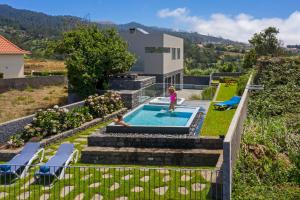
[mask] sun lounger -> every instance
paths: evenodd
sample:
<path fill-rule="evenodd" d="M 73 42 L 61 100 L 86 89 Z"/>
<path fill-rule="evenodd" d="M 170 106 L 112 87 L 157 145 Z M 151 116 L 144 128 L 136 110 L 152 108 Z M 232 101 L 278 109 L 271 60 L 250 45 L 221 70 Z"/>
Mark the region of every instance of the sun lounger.
<path fill-rule="evenodd" d="M 35 173 L 35 178 L 36 180 L 43 176 L 46 177 L 53 177 L 59 179 L 63 178 L 66 167 L 73 161 L 73 162 L 77 162 L 78 156 L 78 151 L 75 149 L 74 144 L 69 143 L 65 143 L 60 146 L 57 152 L 54 156 L 50 158 L 48 162 L 41 166 L 39 170 Z"/>
<path fill-rule="evenodd" d="M 18 177 L 19 178 L 24 178 L 29 168 L 35 159 L 36 160 L 39 156 L 41 152 L 42 154 L 40 159 L 40 163 L 43 159 L 44 155 L 44 149 L 40 147 L 40 143 L 27 143 L 19 154 L 15 156 L 8 162 L 0 165 L 0 174 L 3 175 L 14 175 Z"/>
<path fill-rule="evenodd" d="M 241 99 L 241 97 L 237 96 L 232 97 L 230 100 L 222 102 L 221 102 L 214 104 L 214 108 L 220 110 L 230 109 L 233 108 L 238 105 Z"/>

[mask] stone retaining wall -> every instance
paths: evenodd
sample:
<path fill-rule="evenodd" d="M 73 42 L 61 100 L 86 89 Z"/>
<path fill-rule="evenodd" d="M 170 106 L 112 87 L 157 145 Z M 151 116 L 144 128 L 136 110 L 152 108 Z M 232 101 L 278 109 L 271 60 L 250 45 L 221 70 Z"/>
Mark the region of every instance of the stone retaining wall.
<path fill-rule="evenodd" d="M 60 75 L 56 75 L 54 76 L 46 76 L 28 77 L 20 78 L 4 79 L 0 79 L 0 92 L 4 92 L 9 90 L 10 89 L 15 89 L 22 90 L 28 88 L 26 87 L 37 88 L 44 86 L 49 86 L 56 85 L 67 84 L 68 81 L 66 76 Z"/>
<path fill-rule="evenodd" d="M 156 81 L 156 77 L 148 76 L 144 76 L 140 77 L 136 80 L 119 79 L 110 79 L 109 82 L 110 88 L 114 89 L 115 90 L 138 90 L 142 88 L 146 87 L 155 83 Z"/>
<path fill-rule="evenodd" d="M 209 85 L 210 83 L 210 77 L 209 75 L 207 76 L 184 76 L 183 79 L 183 84 L 201 85 Z"/>
<path fill-rule="evenodd" d="M 107 134 L 109 133 L 104 134 L 100 132 L 96 133 L 92 135 L 88 138 L 88 146 L 111 147 L 126 147 L 149 148 L 174 148 L 189 149 L 193 148 L 214 149 L 223 149 L 223 139 L 216 137 L 185 137 L 180 137 L 172 135 L 159 135 L 153 134 L 155 135 L 146 134 L 140 135 L 142 134 Z"/>
<path fill-rule="evenodd" d="M 221 154 L 222 150 L 191 149 L 183 149 L 151 148 L 138 148 L 124 147 L 120 148 L 110 147 L 86 147 L 81 153 L 81 163 L 100 164 L 128 164 L 132 165 L 136 164 L 141 165 L 155 165 L 162 166 L 160 165 L 173 166 L 206 166 L 215 167 L 218 160 Z"/>

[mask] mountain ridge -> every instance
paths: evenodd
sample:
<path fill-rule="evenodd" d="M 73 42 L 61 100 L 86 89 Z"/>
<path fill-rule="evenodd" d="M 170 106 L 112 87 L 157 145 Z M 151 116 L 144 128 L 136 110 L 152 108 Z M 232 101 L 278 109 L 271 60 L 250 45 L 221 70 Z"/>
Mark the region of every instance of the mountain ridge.
<path fill-rule="evenodd" d="M 245 44 L 222 38 L 204 35 L 195 32 L 175 31 L 171 29 L 152 26 L 147 26 L 137 22 L 131 22 L 124 24 L 107 23 L 107 21 L 99 22 L 90 21 L 90 20 L 79 17 L 68 15 L 58 15 L 56 16 L 24 9 L 17 9 L 5 4 L 0 4 L 0 34 L 7 38 L 22 48 L 31 51 L 35 54 L 41 53 L 40 55 L 44 54 L 45 48 L 46 50 L 48 40 L 58 39 L 62 34 L 64 32 L 72 29 L 79 25 L 87 25 L 92 24 L 96 25 L 100 28 L 115 27 L 119 32 L 126 31 L 130 28 L 135 27 L 141 28 L 151 33 L 164 33 L 180 37 L 192 43 L 214 43 L 230 45 L 245 45 Z"/>

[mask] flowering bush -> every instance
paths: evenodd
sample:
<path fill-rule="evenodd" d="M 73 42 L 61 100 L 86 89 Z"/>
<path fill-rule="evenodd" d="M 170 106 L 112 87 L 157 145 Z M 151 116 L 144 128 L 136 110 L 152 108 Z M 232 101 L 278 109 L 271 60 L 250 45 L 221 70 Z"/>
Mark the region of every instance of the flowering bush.
<path fill-rule="evenodd" d="M 65 108 L 61 108 L 57 105 L 52 108 L 44 110 L 38 110 L 33 119 L 32 123 L 26 125 L 21 133 L 11 137 L 8 143 L 9 146 L 14 147 L 22 146 L 24 142 L 28 141 L 32 138 L 42 138 L 60 133 L 64 131 L 72 129 L 80 126 L 84 123 L 90 121 L 94 118 L 102 117 L 106 115 L 114 112 L 122 108 L 123 106 L 120 95 L 114 92 L 110 92 L 100 96 L 98 95 L 89 96 L 85 101 L 85 105 L 81 107 L 76 108 L 70 111 Z"/>
<path fill-rule="evenodd" d="M 98 96 L 100 95 L 92 95 L 87 98 L 85 102 L 85 104 L 89 109 L 91 114 L 95 117 L 102 117 L 110 113 L 112 113 L 122 108 L 123 106 L 123 104 L 121 100 L 121 96 L 118 93 L 114 92 L 109 92 L 104 95 Z"/>

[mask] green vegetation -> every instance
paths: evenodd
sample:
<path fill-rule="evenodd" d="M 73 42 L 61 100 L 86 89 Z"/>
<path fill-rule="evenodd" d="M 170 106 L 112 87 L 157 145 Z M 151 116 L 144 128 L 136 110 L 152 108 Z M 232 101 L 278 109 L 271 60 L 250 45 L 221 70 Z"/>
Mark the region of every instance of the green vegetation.
<path fill-rule="evenodd" d="M 193 43 L 187 40 L 184 44 L 184 52 L 185 56 L 184 65 L 184 73 L 187 75 L 199 76 L 204 75 L 208 75 L 214 72 L 236 72 L 241 70 L 240 68 L 243 55 L 242 53 L 238 53 L 240 49 L 243 53 L 241 46 L 226 45 L 208 44 L 205 45 Z"/>
<path fill-rule="evenodd" d="M 264 90 L 256 91 L 252 91 L 250 96 L 248 117 L 243 135 L 240 154 L 234 173 L 233 199 L 244 199 L 246 195 L 248 199 L 300 199 L 300 139 L 299 135 L 300 131 L 300 93 L 299 89 L 300 85 L 300 58 L 282 57 L 265 58 L 260 57 L 256 62 L 255 71 L 254 84 L 264 85 Z M 273 50 L 279 49 L 279 42 L 275 36 L 277 32 L 271 31 L 275 29 L 267 29 L 264 33 L 256 34 L 252 40 L 255 44 L 255 50 L 258 55 L 266 55 L 276 56 L 279 52 Z M 268 37 L 264 36 L 270 33 L 274 34 Z M 265 39 L 268 41 L 261 43 L 261 39 Z"/>
<path fill-rule="evenodd" d="M 219 91 L 217 95 L 216 101 L 223 101 L 228 100 L 234 96 L 236 95 L 237 88 L 237 84 L 234 83 L 230 84 L 224 83 L 220 83 L 220 87 Z"/>
<path fill-rule="evenodd" d="M 114 112 L 122 108 L 123 106 L 120 95 L 116 93 L 109 92 L 104 95 L 100 96 L 96 95 L 88 97 L 85 101 L 85 105 L 81 107 L 75 108 L 69 111 L 68 109 L 64 108 L 58 108 L 60 107 L 55 105 L 53 109 L 41 110 L 38 111 L 33 119 L 33 122 L 25 126 L 23 131 L 12 137 L 10 139 L 8 143 L 10 147 L 19 147 L 23 145 L 23 143 L 28 141 L 33 138 L 41 139 L 46 137 L 60 133 L 80 126 L 86 122 L 88 122 L 95 118 L 101 118 L 106 115 Z"/>
<path fill-rule="evenodd" d="M 22 198 L 24 193 L 30 191 L 31 198 L 40 199 L 41 196 L 45 194 L 51 194 L 51 199 L 59 198 L 66 199 L 75 199 L 75 197 L 81 193 L 85 194 L 84 199 L 92 199 L 95 194 L 101 194 L 104 199 L 114 199 L 120 196 L 125 196 L 131 199 L 156 199 L 160 198 L 171 199 L 189 198 L 194 199 L 198 198 L 205 199 L 209 198 L 208 193 L 210 189 L 210 183 L 205 179 L 210 179 L 209 170 L 207 174 L 202 173 L 195 168 L 180 172 L 179 173 L 178 168 L 161 170 L 153 169 L 148 170 L 141 167 L 143 166 L 127 166 L 127 167 L 131 167 L 131 170 L 125 168 L 126 166 L 113 166 L 119 168 L 109 168 L 112 166 L 102 165 L 94 165 L 86 165 L 93 168 L 85 168 L 85 170 L 80 170 L 80 168 L 67 168 L 65 178 L 59 181 L 56 181 L 51 188 L 43 186 L 43 180 L 41 184 L 33 183 L 24 188 L 23 187 L 33 176 L 34 172 L 39 168 L 35 167 L 32 167 L 29 172 L 31 174 L 24 179 L 20 179 L 10 186 L 0 186 L 0 192 L 6 192 L 10 195 L 6 198 L 15 199 Z M 58 143 L 54 143 L 47 147 L 44 162 L 48 160 L 50 156 L 53 156 L 62 142 L 72 142 L 79 151 L 86 147 L 87 143 L 87 137 L 98 129 L 102 128 L 110 122 L 106 122 L 85 130 L 65 139 Z M 74 189 L 67 195 L 63 197 L 60 195 L 64 194 L 63 189 L 64 186 L 74 186 Z M 156 188 L 168 186 L 168 189 L 164 195 L 158 195 L 159 191 L 155 192 Z M 195 183 L 201 184 L 202 190 L 196 192 L 192 190 L 192 184 Z M 185 187 L 189 192 L 187 195 L 179 194 L 179 187 Z M 130 191 L 135 187 L 142 187 L 144 191 L 138 192 L 134 192 Z M 115 190 L 109 190 L 115 183 L 119 183 L 119 188 Z M 149 181 L 141 181 L 145 176 L 149 176 Z M 74 166 L 82 166 L 82 163 L 78 163 Z M 126 176 L 130 178 L 127 180 L 123 180 Z M 90 175 L 88 179 L 86 179 L 87 175 Z M 191 180 L 187 179 L 191 176 Z M 96 184 L 100 182 L 100 186 Z M 187 177 L 185 182 L 185 176 Z"/>
<path fill-rule="evenodd" d="M 245 74 L 239 77 L 237 81 L 237 85 L 236 92 L 237 95 L 242 96 L 246 86 L 250 76 L 249 74 L 251 73 L 246 73 L 248 74 Z"/>
<path fill-rule="evenodd" d="M 127 51 L 127 43 L 123 41 L 115 29 L 109 29 L 101 30 L 95 26 L 82 26 L 72 31 L 64 33 L 63 39 L 56 44 L 53 51 L 64 54 L 66 58 L 66 66 L 68 70 L 68 78 L 71 91 L 79 94 L 80 96 L 85 97 L 92 94 L 95 94 L 97 89 L 101 89 L 103 90 L 108 89 L 108 81 L 110 76 L 114 74 L 126 72 L 131 68 L 135 61 L 134 55 Z"/>
<path fill-rule="evenodd" d="M 213 104 L 216 102 L 212 102 L 207 113 L 203 124 L 201 130 L 200 136 L 215 136 L 226 135 L 228 129 L 233 117 L 236 110 L 237 109 L 224 110 L 226 111 L 215 110 Z"/>
<path fill-rule="evenodd" d="M 200 99 L 203 100 L 212 100 L 214 96 L 216 91 L 216 87 L 212 86 L 206 88 L 202 91 Z"/>

